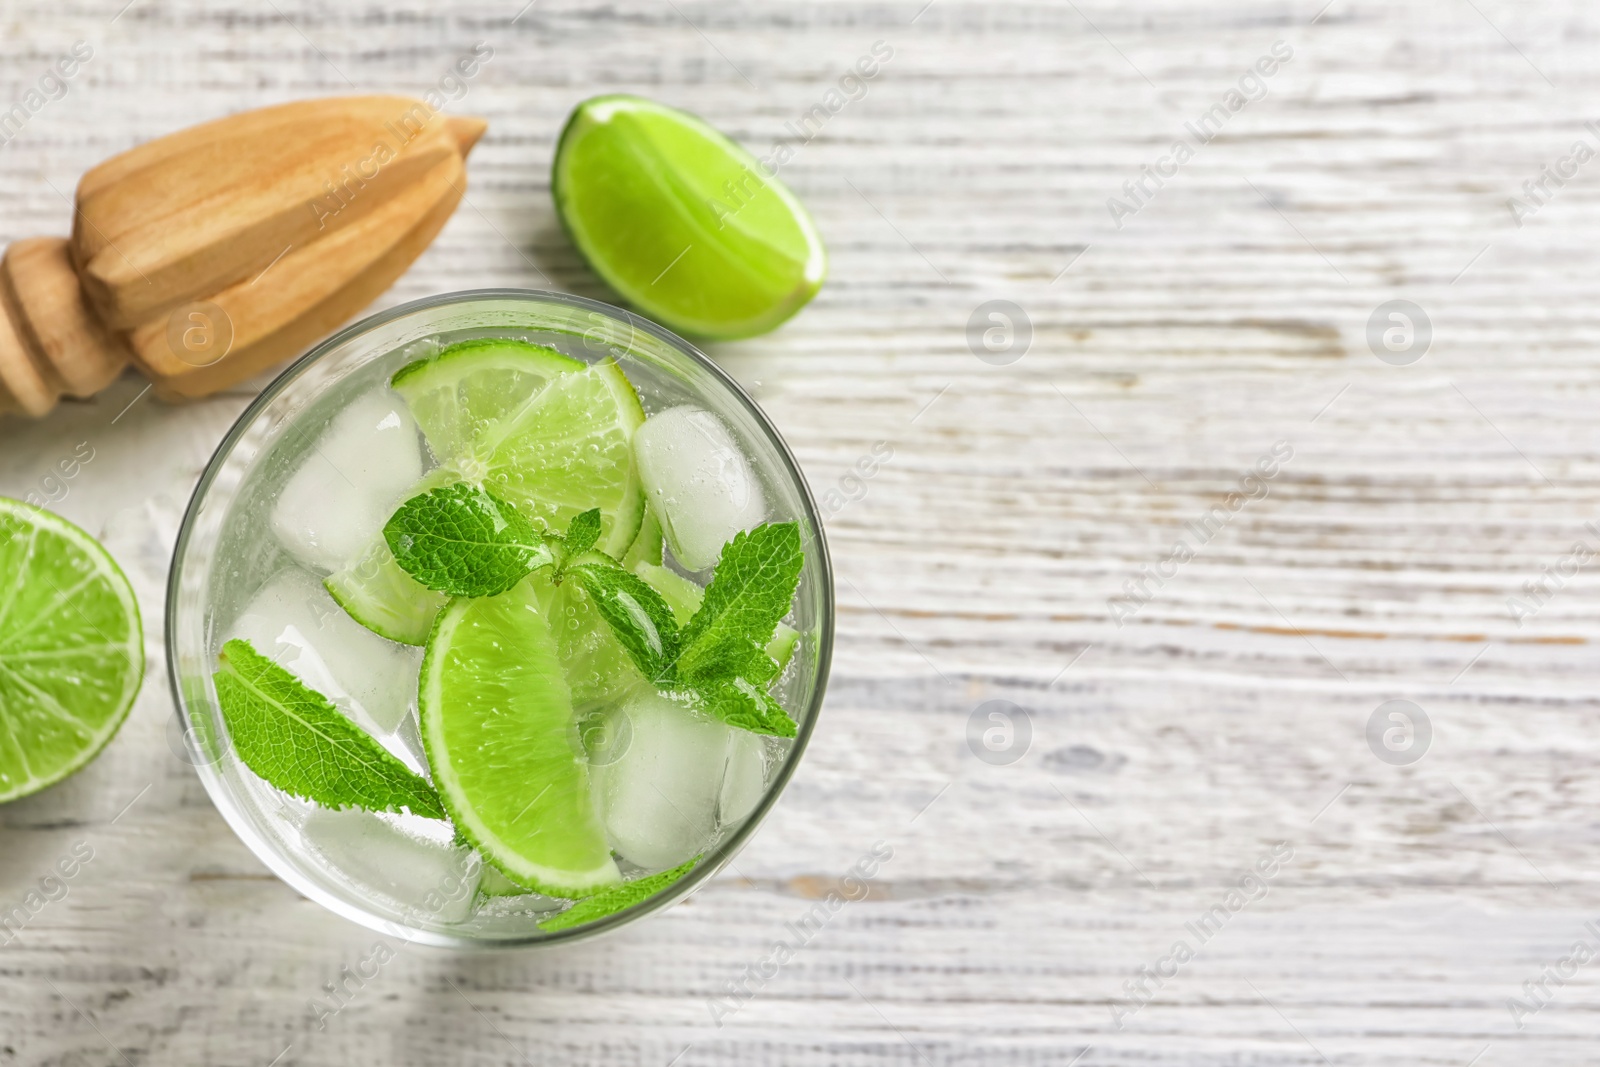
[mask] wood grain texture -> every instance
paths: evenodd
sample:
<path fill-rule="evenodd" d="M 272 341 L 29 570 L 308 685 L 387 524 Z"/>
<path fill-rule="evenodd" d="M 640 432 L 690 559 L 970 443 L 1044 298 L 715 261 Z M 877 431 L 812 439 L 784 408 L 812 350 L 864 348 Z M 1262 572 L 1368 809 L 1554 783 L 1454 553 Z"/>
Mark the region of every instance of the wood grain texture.
<path fill-rule="evenodd" d="M 1234 1 L 1228 3 L 706 2 L 384 4 L 249 0 L 89 4 L 16 0 L 3 14 L 0 106 L 18 98 L 75 39 L 92 41 L 96 58 L 0 152 L 0 238 L 67 232 L 67 195 L 81 170 L 142 140 L 234 110 L 329 92 L 426 92 L 480 39 L 496 54 L 452 108 L 492 122 L 470 161 L 467 201 L 382 305 L 450 289 L 517 284 L 608 296 L 559 233 L 546 182 L 553 139 L 572 104 L 599 91 L 638 91 L 699 112 L 763 155 L 881 39 L 894 57 L 782 170 L 828 239 L 833 275 L 814 305 L 775 334 L 713 349 L 780 425 L 820 494 L 883 440 L 894 455 L 828 523 L 841 600 L 836 665 L 824 720 L 800 774 L 737 866 L 672 912 L 598 942 L 540 954 L 472 956 L 407 949 L 321 1030 L 307 1002 L 375 939 L 292 894 L 239 845 L 167 742 L 172 713 L 153 624 L 150 680 L 128 727 L 94 766 L 58 789 L 0 811 L 0 905 L 19 900 L 80 840 L 96 857 L 0 954 L 0 1065 L 978 1064 L 1205 1065 L 1590 1063 L 1600 1027 L 1600 970 L 1582 967 L 1519 1029 L 1507 1006 L 1599 918 L 1600 590 L 1592 560 L 1520 625 L 1507 606 L 1598 518 L 1599 162 L 1587 162 L 1519 226 L 1506 201 L 1593 133 L 1597 14 L 1581 3 Z M 56 508 L 104 539 L 128 569 L 154 625 L 177 520 L 201 466 L 252 390 L 168 410 L 131 378 L 43 423 L 0 426 L 0 492 L 24 496 L 82 441 L 95 451 Z M 719 1028 L 708 1005 L 878 839 L 894 847 L 867 900 L 851 904 Z M 1107 605 L 1281 440 L 1293 458 L 1120 627 Z M 1280 40 L 1293 57 L 1119 229 L 1106 208 Z M 1111 1008 L 1278 841 L 1294 856 L 1119 1029 Z M 1432 349 L 1409 367 L 1380 363 L 1366 343 L 1368 316 L 1390 299 L 1414 300 L 1433 322 Z M 1435 737 L 1415 766 L 1381 763 L 1364 738 L 1374 708 L 1401 697 L 1426 709 Z M 991 698 L 1028 708 L 1032 746 L 1011 766 L 982 764 L 966 747 L 969 715 Z M 1034 331 L 1025 357 L 992 367 L 968 349 L 967 319 L 991 298 L 1019 303 Z"/>

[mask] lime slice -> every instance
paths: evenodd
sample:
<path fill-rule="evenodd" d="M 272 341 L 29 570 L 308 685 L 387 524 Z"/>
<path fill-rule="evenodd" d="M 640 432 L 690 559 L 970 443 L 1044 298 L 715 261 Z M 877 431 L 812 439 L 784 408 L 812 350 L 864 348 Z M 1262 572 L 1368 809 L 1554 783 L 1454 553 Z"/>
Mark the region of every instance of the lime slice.
<path fill-rule="evenodd" d="M 569 580 L 558 586 L 551 583 L 547 572 L 541 571 L 529 577 L 526 582 L 546 616 L 555 635 L 559 659 L 563 665 L 574 709 L 579 719 L 610 703 L 642 682 L 643 678 L 609 626 L 593 606 L 588 595 L 577 581 Z"/>
<path fill-rule="evenodd" d="M 380 532 L 357 561 L 328 576 L 323 583 L 330 596 L 357 622 L 381 636 L 400 643 L 418 646 L 425 644 L 437 614 L 449 597 L 426 588 L 416 581 L 400 567 Z"/>
<path fill-rule="evenodd" d="M 602 510 L 601 533 L 595 547 L 615 558 L 625 553 L 640 531 L 646 504 L 633 459 L 632 436 L 646 418 L 636 393 L 617 363 L 609 359 L 582 371 L 553 379 L 505 427 L 503 433 L 484 436 L 473 444 L 484 473 L 482 482 L 546 528 L 564 533 L 572 517 L 597 506 Z"/>
<path fill-rule="evenodd" d="M 374 535 L 359 558 L 324 579 L 323 585 L 332 598 L 357 622 L 381 636 L 400 643 L 420 646 L 425 644 L 436 616 L 449 597 L 424 587 L 403 570 L 395 560 L 381 532 Z M 460 476 L 448 468 L 438 468 L 428 473 L 406 494 L 406 498 L 458 481 Z"/>
<path fill-rule="evenodd" d="M 578 104 L 561 134 L 553 166 L 552 189 L 559 217 L 577 247 L 600 276 L 630 303 L 682 333 L 720 339 L 746 337 L 771 330 L 804 306 L 820 288 L 826 272 L 826 253 L 811 218 L 793 194 L 745 150 L 697 117 L 638 97 L 608 94 Z"/>
<path fill-rule="evenodd" d="M 135 596 L 125 576 L 102 547 L 81 530 L 45 510 L 0 497 L 0 689 L 0 803 L 31 794 L 63 780 L 90 762 L 119 730 L 139 690 L 145 665 L 142 629 Z"/>
<path fill-rule="evenodd" d="M 639 532 L 634 541 L 620 558 L 619 562 L 626 568 L 632 569 L 636 563 L 641 562 L 659 566 L 663 562 L 664 541 L 663 530 L 660 522 L 652 511 L 647 508 Z"/>
<path fill-rule="evenodd" d="M 494 434 L 555 376 L 583 371 L 585 364 L 549 348 L 509 339 L 490 338 L 456 343 L 427 358 L 406 365 L 392 376 L 390 386 L 402 395 L 440 464 L 470 454 L 477 439 Z"/>
<path fill-rule="evenodd" d="M 632 434 L 645 419 L 636 391 L 613 359 L 591 366 L 548 348 L 512 340 L 466 341 L 399 370 L 390 383 L 406 400 L 439 463 L 457 479 L 480 483 L 517 505 L 539 526 L 563 533 L 570 518 L 595 506 L 602 509 L 602 532 L 596 547 L 618 557 L 636 538 L 646 509 L 630 451 Z"/>
<path fill-rule="evenodd" d="M 458 831 L 510 880 L 552 896 L 577 898 L 621 881 L 592 799 L 589 776 L 578 739 L 570 691 L 563 675 L 554 634 L 530 587 L 525 583 L 495 598 L 456 598 L 441 612 L 427 646 L 419 682 L 421 731 L 434 781 Z"/>
<path fill-rule="evenodd" d="M 665 567 L 640 561 L 632 565 L 634 572 L 658 592 L 667 603 L 680 627 L 686 626 L 703 602 L 705 590 L 695 582 Z M 776 627 L 773 638 L 766 646 L 766 651 L 778 664 L 780 671 L 787 666 L 798 643 L 799 632 L 781 621 Z"/>
<path fill-rule="evenodd" d="M 546 347 L 506 338 L 462 342 L 404 367 L 391 378 L 391 386 L 402 395 L 440 464 L 406 494 L 407 498 L 458 481 L 481 483 L 515 504 L 540 527 L 562 532 L 572 517 L 595 506 L 602 508 L 602 529 L 597 548 L 621 556 L 638 537 L 646 506 L 633 463 L 631 439 L 645 415 L 631 384 L 613 360 L 591 366 Z M 324 581 L 329 593 L 357 621 L 388 639 L 422 645 L 445 598 L 414 581 L 397 565 L 379 532 L 362 555 Z"/>

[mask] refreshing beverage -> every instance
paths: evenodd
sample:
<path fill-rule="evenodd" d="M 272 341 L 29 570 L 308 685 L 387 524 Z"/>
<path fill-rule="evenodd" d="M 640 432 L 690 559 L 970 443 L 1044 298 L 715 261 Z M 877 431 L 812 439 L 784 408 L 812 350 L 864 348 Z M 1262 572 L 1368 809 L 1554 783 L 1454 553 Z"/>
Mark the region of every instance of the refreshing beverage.
<path fill-rule="evenodd" d="M 412 938 L 450 944 L 536 942 L 606 928 L 678 898 L 731 857 L 788 779 L 815 719 L 831 645 L 831 588 L 825 549 L 809 496 L 789 456 L 755 405 L 689 345 L 635 316 L 576 298 L 496 291 L 423 301 L 356 325 L 295 366 L 246 412 L 207 470 L 184 524 L 169 590 L 169 652 L 190 755 L 222 812 L 260 856 L 291 884 L 350 918 Z"/>

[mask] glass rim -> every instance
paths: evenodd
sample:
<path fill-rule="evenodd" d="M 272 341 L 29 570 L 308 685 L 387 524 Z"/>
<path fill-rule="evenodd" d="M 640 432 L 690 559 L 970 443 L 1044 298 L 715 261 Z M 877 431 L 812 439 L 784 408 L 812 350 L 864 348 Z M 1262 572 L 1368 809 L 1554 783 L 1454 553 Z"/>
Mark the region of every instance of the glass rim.
<path fill-rule="evenodd" d="M 797 770 L 821 713 L 830 672 L 835 626 L 834 576 L 823 524 L 812 491 L 784 438 L 761 407 L 736 380 L 690 342 L 662 326 L 625 309 L 585 297 L 536 289 L 503 287 L 453 291 L 412 300 L 359 319 L 323 339 L 288 365 L 245 407 L 218 444 L 201 473 L 180 522 L 167 578 L 163 632 L 168 685 L 187 738 L 194 727 L 180 681 L 176 652 L 178 595 L 183 560 L 199 510 L 222 468 L 256 417 L 314 364 L 347 341 L 407 315 L 434 308 L 496 299 L 558 304 L 607 316 L 647 333 L 681 353 L 720 383 L 744 408 L 774 448 L 799 494 L 806 522 L 811 526 L 816 565 L 820 567 L 821 611 L 815 681 L 809 707 L 781 767 L 741 827 L 712 849 L 693 870 L 670 886 L 616 913 L 560 931 L 488 940 L 450 934 L 385 919 L 328 892 L 308 878 L 238 810 L 234 792 L 214 766 L 197 761 L 192 765 L 215 808 L 249 850 L 289 887 L 315 903 L 363 927 L 416 944 L 474 951 L 556 947 L 608 933 L 676 904 L 721 870 L 758 830 Z"/>

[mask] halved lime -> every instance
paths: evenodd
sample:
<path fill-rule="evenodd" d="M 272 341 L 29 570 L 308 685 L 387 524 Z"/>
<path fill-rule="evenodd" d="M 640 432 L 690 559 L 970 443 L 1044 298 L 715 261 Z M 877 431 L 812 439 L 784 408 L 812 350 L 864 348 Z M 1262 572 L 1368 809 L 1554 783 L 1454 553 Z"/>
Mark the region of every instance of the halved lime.
<path fill-rule="evenodd" d="M 119 730 L 137 696 L 145 667 L 142 627 L 135 595 L 125 576 L 103 547 L 81 530 L 49 512 L 15 500 L 0 498 L 0 803 L 25 796 L 61 781 L 90 762 Z"/>
<path fill-rule="evenodd" d="M 577 734 L 570 690 L 564 677 L 550 623 L 527 582 L 495 598 L 456 598 L 440 614 L 428 643 L 419 681 L 421 731 L 435 785 L 459 833 L 511 880 L 552 896 L 579 897 L 621 881 L 591 795 L 589 776 Z"/>
<path fill-rule="evenodd" d="M 633 95 L 606 95 L 579 103 L 561 134 L 553 164 L 552 189 L 558 214 L 574 243 L 600 276 L 631 303 L 679 332 L 723 340 L 771 331 L 814 297 L 826 274 L 826 252 L 812 220 L 794 195 L 752 155 L 698 117 Z"/>
<path fill-rule="evenodd" d="M 597 548 L 621 556 L 638 537 L 646 506 L 634 466 L 630 439 L 645 416 L 633 387 L 612 359 L 592 366 L 543 346 L 515 340 L 493 338 L 459 343 L 400 369 L 390 382 L 406 401 L 439 465 L 407 493 L 407 497 L 462 480 L 484 485 L 516 505 L 541 528 L 563 531 L 572 517 L 596 505 L 602 509 L 602 529 Z M 390 640 L 423 645 L 444 598 L 417 583 L 396 564 L 380 532 L 361 556 L 324 581 L 329 592 L 354 619 Z"/>

